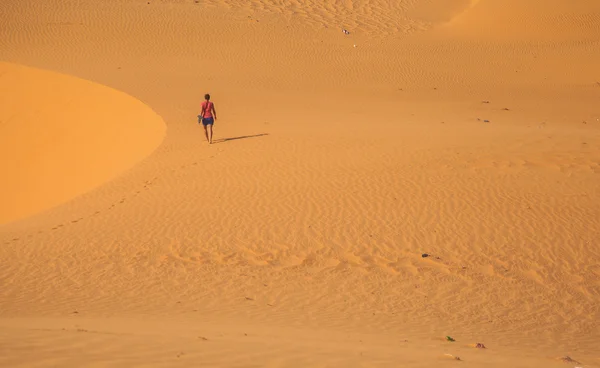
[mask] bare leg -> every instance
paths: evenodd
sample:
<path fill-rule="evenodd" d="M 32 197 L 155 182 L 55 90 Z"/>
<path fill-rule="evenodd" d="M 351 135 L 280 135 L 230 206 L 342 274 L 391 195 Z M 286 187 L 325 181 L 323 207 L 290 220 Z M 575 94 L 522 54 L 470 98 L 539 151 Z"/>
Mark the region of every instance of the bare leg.
<path fill-rule="evenodd" d="M 208 126 L 204 125 L 204 129 L 206 140 L 210 143 L 209 137 L 207 129 L 207 127 Z M 212 136 L 212 131 L 211 134 Z"/>
<path fill-rule="evenodd" d="M 208 131 L 207 138 L 209 142 L 209 144 L 212 144 L 213 130 L 213 126 L 214 125 L 210 124 L 208 126 Z"/>

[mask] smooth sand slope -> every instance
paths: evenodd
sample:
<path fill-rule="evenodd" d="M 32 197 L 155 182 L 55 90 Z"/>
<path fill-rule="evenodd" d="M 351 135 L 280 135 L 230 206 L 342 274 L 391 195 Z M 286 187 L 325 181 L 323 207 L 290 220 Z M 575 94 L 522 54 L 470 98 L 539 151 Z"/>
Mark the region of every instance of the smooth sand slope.
<path fill-rule="evenodd" d="M 164 124 L 161 118 L 141 102 L 120 92 L 75 78 L 7 63 L 0 63 L 0 87 L 3 91 L 0 106 L 0 153 L 2 159 L 0 169 L 3 179 L 0 183 L 0 224 L 20 218 L 54 206 L 88 190 L 120 173 L 134 164 L 158 146 L 164 135 Z"/>
<path fill-rule="evenodd" d="M 72 170 L 79 180 L 94 184 L 72 188 L 56 207 L 0 226 L 0 366 L 43 367 L 117 366 L 424 367 L 600 367 L 600 312 L 600 74 L 600 6 L 588 1 L 425 1 L 149 1 L 8 1 L 0 2 L 0 61 L 47 70 L 34 72 L 59 78 L 58 72 L 102 85 L 97 91 L 122 91 L 155 111 L 168 126 L 164 141 L 151 155 L 125 170 L 151 150 L 150 130 L 125 148 L 129 162 L 97 161 L 93 171 Z M 201 98 L 210 91 L 219 112 L 214 145 L 207 145 L 195 118 Z M 139 129 L 148 110 L 137 102 L 140 112 L 108 122 L 111 128 Z M 22 136 L 8 141 L 36 151 L 37 130 L 18 125 Z M 63 90 L 94 106 L 94 90 L 80 91 L 82 80 Z M 26 90 L 1 112 L 9 114 L 30 103 L 33 93 Z M 75 118 L 61 119 L 48 128 L 48 134 L 71 133 Z M 33 178 L 44 175 L 34 164 L 38 154 L 18 166 Z M 114 143 L 78 143 L 88 155 Z M 26 186 L 18 186 L 1 198 L 29 198 Z M 60 145 L 65 158 L 78 157 L 72 143 Z M 74 169 L 77 163 L 59 159 L 56 171 Z M 2 166 L 14 162 L 3 153 Z M 2 87 L 3 101 L 12 93 Z M 488 349 L 472 348 L 479 341 Z M 106 102 L 107 114 L 116 107 Z"/>

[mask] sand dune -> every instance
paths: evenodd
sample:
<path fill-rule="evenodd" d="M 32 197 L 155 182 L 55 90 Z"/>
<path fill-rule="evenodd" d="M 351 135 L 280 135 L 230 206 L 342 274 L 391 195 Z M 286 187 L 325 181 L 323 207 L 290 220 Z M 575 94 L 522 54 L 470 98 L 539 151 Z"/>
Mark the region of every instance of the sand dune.
<path fill-rule="evenodd" d="M 164 122 L 152 110 L 135 99 L 105 87 L 71 77 L 11 64 L 0 63 L 0 86 L 4 92 L 0 107 L 0 149 L 2 180 L 0 184 L 0 200 L 3 204 L 0 213 L 0 223 L 22 218 L 66 201 L 112 178 L 137 162 L 159 145 L 164 134 Z"/>
<path fill-rule="evenodd" d="M 82 137 L 56 145 L 54 173 L 77 175 L 79 185 L 67 189 L 60 201 L 55 191 L 32 200 L 26 218 L 0 226 L 0 366 L 384 366 L 435 367 L 462 364 L 477 367 L 599 367 L 600 276 L 598 244 L 600 237 L 600 128 L 599 9 L 595 3 L 580 1 L 415 1 L 159 1 L 11 1 L 0 3 L 0 60 L 6 61 L 0 84 L 15 86 L 6 76 L 32 79 L 18 87 L 2 88 L 2 115 L 40 99 L 53 118 L 44 135 Z M 35 130 L 22 114 L 14 134 L 0 136 L 21 152 L 16 172 L 38 179 L 44 175 L 32 146 Z M 214 145 L 206 144 L 195 117 L 205 92 L 211 92 L 219 112 Z M 145 139 L 129 139 L 118 149 L 129 161 L 99 160 L 81 170 L 76 166 L 114 142 L 115 133 L 139 137 L 142 129 Z M 88 139 L 101 120 L 78 123 L 93 108 L 112 115 L 95 142 Z M 2 193 L 2 212 L 7 199 L 28 194 L 19 178 Z M 42 80 L 61 86 L 58 94 L 49 95 L 34 88 Z M 48 102 L 78 96 L 79 105 L 60 110 Z M 162 136 L 159 114 L 168 128 L 162 144 L 145 160 Z M 13 164 L 9 151 L 1 155 L 3 165 Z M 51 174 L 54 189 L 64 179 Z M 471 347 L 484 342 L 486 350 Z"/>
<path fill-rule="evenodd" d="M 207 1 L 207 5 L 235 10 L 258 12 L 276 15 L 292 21 L 298 21 L 314 27 L 330 28 L 350 28 L 362 34 L 371 37 L 401 33 L 410 33 L 428 30 L 437 24 L 447 22 L 474 4 L 471 0 L 451 0 L 441 3 L 433 1 L 414 0 L 402 1 L 374 1 L 370 0 L 350 1 L 319 1 L 315 0 L 282 2 L 274 0 L 247 0 L 243 1 L 221 0 Z"/>
<path fill-rule="evenodd" d="M 561 0 L 551 0 L 543 3 L 509 0 L 504 2 L 494 1 L 481 1 L 473 4 L 472 9 L 453 19 L 453 27 L 467 35 L 479 37 L 489 40 L 496 40 L 527 42 L 535 41 L 542 42 L 561 43 L 566 41 L 589 42 L 593 43 L 597 42 L 600 31 L 600 4 L 596 2 L 578 1 L 569 2 Z"/>

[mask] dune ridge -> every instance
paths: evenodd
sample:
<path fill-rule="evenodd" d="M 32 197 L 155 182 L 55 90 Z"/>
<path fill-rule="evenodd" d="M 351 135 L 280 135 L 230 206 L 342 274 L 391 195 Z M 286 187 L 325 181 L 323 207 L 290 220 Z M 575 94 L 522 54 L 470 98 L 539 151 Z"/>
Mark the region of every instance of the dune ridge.
<path fill-rule="evenodd" d="M 455 0 L 445 1 L 442 5 L 438 2 L 413 0 L 393 1 L 374 1 L 370 0 L 350 1 L 341 0 L 335 1 L 298 1 L 282 2 L 274 0 L 248 1 L 210 0 L 207 4 L 228 9 L 271 14 L 315 26 L 334 29 L 348 29 L 366 36 L 378 38 L 384 36 L 426 31 L 437 24 L 447 21 L 468 8 L 471 0 Z"/>

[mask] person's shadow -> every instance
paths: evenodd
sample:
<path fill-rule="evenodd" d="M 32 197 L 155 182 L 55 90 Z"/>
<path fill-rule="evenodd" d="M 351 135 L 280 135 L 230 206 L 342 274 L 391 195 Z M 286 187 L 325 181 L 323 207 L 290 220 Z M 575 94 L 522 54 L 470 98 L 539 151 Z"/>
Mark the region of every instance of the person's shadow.
<path fill-rule="evenodd" d="M 250 135 L 235 137 L 225 138 L 217 139 L 213 141 L 213 144 L 220 143 L 228 142 L 229 141 L 242 139 L 258 137 L 269 135 L 268 133 L 260 133 L 262 134 Z"/>

